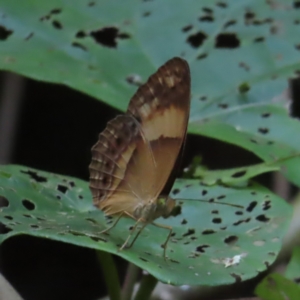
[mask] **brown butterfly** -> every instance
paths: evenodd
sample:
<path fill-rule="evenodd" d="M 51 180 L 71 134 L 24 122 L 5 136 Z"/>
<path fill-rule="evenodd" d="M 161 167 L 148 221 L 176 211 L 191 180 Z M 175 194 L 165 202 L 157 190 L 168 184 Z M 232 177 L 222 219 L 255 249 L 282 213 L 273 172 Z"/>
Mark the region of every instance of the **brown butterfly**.
<path fill-rule="evenodd" d="M 92 193 L 94 205 L 104 211 L 106 215 L 114 215 L 118 217 L 114 224 L 100 233 L 106 232 L 113 228 L 123 216 L 129 217 L 136 220 L 130 234 L 120 249 L 121 250 L 125 247 L 138 225 L 142 225 L 129 247 L 131 247 L 145 226 L 150 223 L 156 226 L 165 228 L 169 230 L 169 234 L 164 244 L 164 258 L 166 258 L 166 247 L 172 232 L 171 227 L 154 223 L 153 221 L 161 216 L 166 218 L 170 215 L 175 205 L 175 201 L 169 197 L 160 195 L 174 167 L 186 136 L 190 105 L 190 73 L 188 64 L 185 60 L 175 57 L 159 68 L 148 80 L 145 84 L 140 87 L 130 101 L 127 112 L 109 121 L 104 131 L 100 133 L 98 142 L 92 147 L 92 160 L 89 167 L 90 173 L 90 188 Z"/>

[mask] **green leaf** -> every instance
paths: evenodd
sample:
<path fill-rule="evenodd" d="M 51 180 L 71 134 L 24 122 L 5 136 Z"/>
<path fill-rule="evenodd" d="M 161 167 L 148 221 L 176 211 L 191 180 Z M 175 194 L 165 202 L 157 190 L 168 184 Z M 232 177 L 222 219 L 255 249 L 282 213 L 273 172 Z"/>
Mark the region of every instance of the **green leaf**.
<path fill-rule="evenodd" d="M 256 287 L 255 292 L 257 296 L 264 300 L 298 300 L 300 293 L 300 287 L 293 282 L 285 278 L 281 274 L 274 273 L 264 278 L 262 282 Z"/>
<path fill-rule="evenodd" d="M 297 281 L 299 284 L 300 280 L 300 247 L 298 246 L 293 249 L 292 257 L 288 264 L 287 268 L 285 272 L 285 276 L 290 279 L 293 280 Z"/>
<path fill-rule="evenodd" d="M 241 183 L 246 185 L 248 180 L 258 175 L 268 172 L 275 171 L 279 171 L 281 166 L 286 161 L 294 158 L 299 156 L 299 154 L 295 154 L 295 155 L 279 159 L 266 163 L 262 163 L 250 166 L 248 166 L 223 170 L 213 170 L 211 171 L 200 165 L 194 169 L 193 178 L 200 178 L 202 183 L 208 185 L 212 185 L 216 183 L 230 184 L 232 185 Z"/>
<path fill-rule="evenodd" d="M 0 242 L 18 234 L 26 234 L 56 240 L 105 251 L 118 255 L 144 269 L 161 281 L 176 285 L 216 285 L 227 284 L 252 278 L 272 264 L 281 248 L 281 241 L 288 226 L 292 211 L 290 206 L 280 198 L 261 186 L 254 184 L 242 189 L 219 186 L 210 187 L 201 185 L 198 180 L 177 180 L 171 194 L 176 200 L 177 207 L 173 216 L 166 219 L 158 219 L 157 223 L 172 226 L 174 234 L 167 247 L 168 260 L 164 261 L 162 245 L 168 234 L 167 230 L 148 225 L 131 248 L 118 251 L 135 222 L 130 219 L 121 219 L 117 226 L 106 234 L 99 233 L 114 221 L 105 217 L 101 211 L 93 207 L 90 191 L 86 182 L 76 179 L 17 166 L 1 166 L 0 171 L 0 194 L 2 206 L 0 216 L 3 229 L 0 235 Z"/>
<path fill-rule="evenodd" d="M 290 0 L 278 1 L 275 6 L 272 1 L 228 0 L 213 2 L 206 0 L 200 2 L 196 0 L 135 1 L 131 0 L 105 0 L 99 1 L 75 0 L 29 1 L 5 0 L 1 2 L 0 15 L 0 68 L 22 74 L 36 79 L 64 84 L 102 100 L 117 108 L 124 110 L 137 87 L 164 62 L 174 56 L 180 55 L 187 59 L 191 67 L 192 83 L 192 102 L 189 132 L 207 136 L 240 146 L 254 153 L 267 162 L 300 151 L 300 140 L 295 138 L 300 130 L 299 122 L 290 118 L 287 112 L 289 101 L 286 91 L 288 87 L 288 79 L 298 74 L 300 69 L 299 54 L 299 30 L 300 26 L 299 11 L 295 1 Z M 296 158 L 285 163 L 285 176 L 300 187 L 300 159 Z"/>

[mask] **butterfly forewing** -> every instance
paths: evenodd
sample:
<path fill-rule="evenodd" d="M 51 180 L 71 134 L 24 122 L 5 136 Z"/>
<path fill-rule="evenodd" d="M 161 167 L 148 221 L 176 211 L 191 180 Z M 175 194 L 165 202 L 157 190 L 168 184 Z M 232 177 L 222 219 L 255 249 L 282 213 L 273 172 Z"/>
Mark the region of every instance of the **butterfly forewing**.
<path fill-rule="evenodd" d="M 144 166 L 140 158 L 140 164 L 136 164 L 133 168 L 132 172 L 136 172 L 139 167 L 143 169 L 138 173 L 143 173 L 143 178 L 146 178 L 140 183 L 143 185 L 140 189 L 144 192 L 139 196 L 146 201 L 150 198 L 155 198 L 159 195 L 167 181 L 173 168 L 185 137 L 186 133 L 190 107 L 190 74 L 188 64 L 183 60 L 179 58 L 174 58 L 158 69 L 158 71 L 149 78 L 146 84 L 140 87 L 129 103 L 127 113 L 132 115 L 141 122 L 142 133 L 144 140 L 144 144 L 140 146 L 140 151 L 137 151 L 137 156 L 145 156 L 147 152 L 151 153 L 147 159 L 153 161 Z"/>
<path fill-rule="evenodd" d="M 107 127 L 99 136 L 99 140 L 92 150 L 93 159 L 90 168 L 90 185 L 93 196 L 94 203 L 108 214 L 115 214 L 125 211 L 133 215 L 136 207 L 141 204 L 157 198 L 161 192 L 174 166 L 185 136 L 189 114 L 190 98 L 190 81 L 189 68 L 186 62 L 179 58 L 174 58 L 161 67 L 148 79 L 147 83 L 140 87 L 131 100 L 126 114 L 119 116 L 108 123 Z"/>

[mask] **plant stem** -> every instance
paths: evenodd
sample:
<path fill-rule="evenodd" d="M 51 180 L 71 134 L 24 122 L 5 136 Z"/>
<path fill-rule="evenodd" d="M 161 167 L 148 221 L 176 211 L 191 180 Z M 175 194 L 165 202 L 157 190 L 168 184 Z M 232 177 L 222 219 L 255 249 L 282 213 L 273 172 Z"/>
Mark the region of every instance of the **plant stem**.
<path fill-rule="evenodd" d="M 120 300 L 121 298 L 121 291 L 118 273 L 114 260 L 111 254 L 107 252 L 101 251 L 97 251 L 97 254 L 103 273 L 110 300 Z"/>
<path fill-rule="evenodd" d="M 141 281 L 140 286 L 135 297 L 135 300 L 148 300 L 151 295 L 157 283 L 157 279 L 151 275 L 149 273 L 148 275 L 144 275 Z"/>
<path fill-rule="evenodd" d="M 123 286 L 122 293 L 122 300 L 131 300 L 134 287 L 136 281 L 140 270 L 135 264 L 129 263 L 125 279 Z"/>

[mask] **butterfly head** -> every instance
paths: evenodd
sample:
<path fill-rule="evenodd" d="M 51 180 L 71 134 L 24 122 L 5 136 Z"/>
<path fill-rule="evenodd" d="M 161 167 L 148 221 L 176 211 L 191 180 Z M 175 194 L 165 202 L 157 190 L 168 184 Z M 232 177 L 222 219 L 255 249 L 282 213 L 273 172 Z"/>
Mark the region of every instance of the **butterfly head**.
<path fill-rule="evenodd" d="M 137 207 L 134 212 L 134 216 L 137 220 L 138 219 L 142 218 L 145 222 L 150 223 L 156 219 L 160 217 L 164 217 L 165 218 L 169 217 L 171 213 L 175 206 L 175 201 L 171 198 L 167 196 L 161 196 L 156 200 L 151 200 L 146 204 L 142 204 Z"/>
<path fill-rule="evenodd" d="M 159 216 L 161 216 L 165 218 L 169 217 L 173 210 L 175 206 L 175 201 L 171 198 L 168 196 L 160 196 L 157 201 L 157 206 L 156 211 L 161 213 L 160 214 Z"/>

